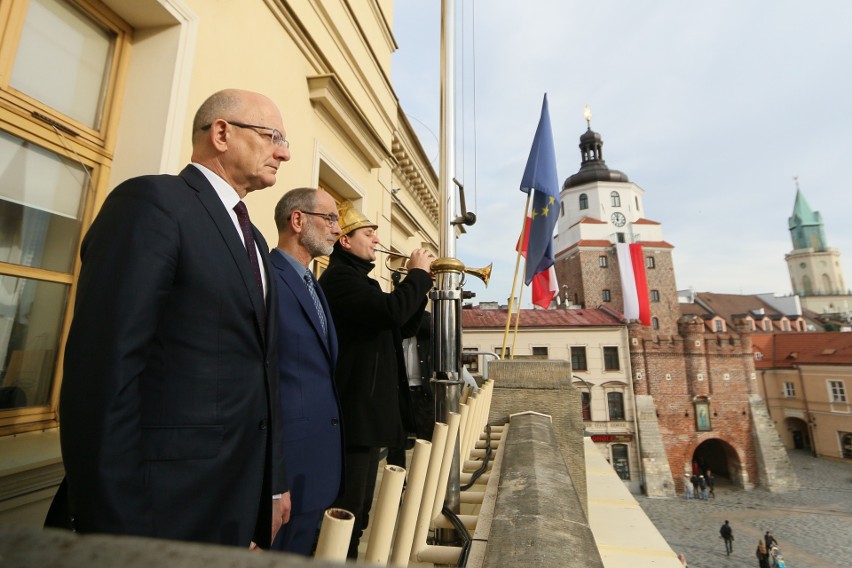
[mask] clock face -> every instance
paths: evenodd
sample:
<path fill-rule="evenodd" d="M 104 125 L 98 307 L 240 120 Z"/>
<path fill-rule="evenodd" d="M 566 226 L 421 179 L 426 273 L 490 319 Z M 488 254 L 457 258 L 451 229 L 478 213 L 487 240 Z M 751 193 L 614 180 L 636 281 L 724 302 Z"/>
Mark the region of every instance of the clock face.
<path fill-rule="evenodd" d="M 626 218 L 621 212 L 616 212 L 611 215 L 611 221 L 615 226 L 620 227 L 624 226 L 626 222 Z"/>

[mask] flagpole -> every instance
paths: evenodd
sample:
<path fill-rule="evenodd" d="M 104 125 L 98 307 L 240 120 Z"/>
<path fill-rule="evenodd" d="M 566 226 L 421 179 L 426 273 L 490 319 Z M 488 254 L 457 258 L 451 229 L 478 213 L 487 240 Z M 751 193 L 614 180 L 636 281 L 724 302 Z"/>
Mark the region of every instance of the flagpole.
<path fill-rule="evenodd" d="M 514 305 L 514 299 L 516 288 L 521 255 L 526 236 L 527 225 L 526 221 L 532 192 L 528 192 L 527 198 L 523 213 L 523 218 L 520 245 L 518 249 L 511 293 L 509 299 L 508 310 L 502 345 L 500 356 L 502 360 L 505 356 L 505 352 L 511 323 L 511 316 Z"/>
<path fill-rule="evenodd" d="M 518 311 L 517 315 L 515 319 L 515 325 L 514 329 L 512 347 L 510 353 L 510 360 L 514 360 L 515 355 L 516 351 L 515 350 L 521 313 L 522 299 L 524 289 L 526 286 L 525 281 L 519 293 L 518 304 Z M 524 274 L 526 274 L 526 267 L 528 260 L 526 256 L 524 258 Z"/>

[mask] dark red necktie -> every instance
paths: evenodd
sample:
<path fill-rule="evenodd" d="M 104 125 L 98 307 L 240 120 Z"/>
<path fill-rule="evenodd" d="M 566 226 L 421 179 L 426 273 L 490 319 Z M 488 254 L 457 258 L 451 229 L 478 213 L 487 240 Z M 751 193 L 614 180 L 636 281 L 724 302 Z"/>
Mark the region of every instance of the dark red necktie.
<path fill-rule="evenodd" d="M 261 274 L 261 270 L 257 254 L 252 228 L 247 209 L 244 203 L 240 200 L 234 207 L 237 217 L 244 239 L 245 245 L 252 268 L 256 284 L 261 296 L 265 297 L 263 290 L 263 286 Z"/>

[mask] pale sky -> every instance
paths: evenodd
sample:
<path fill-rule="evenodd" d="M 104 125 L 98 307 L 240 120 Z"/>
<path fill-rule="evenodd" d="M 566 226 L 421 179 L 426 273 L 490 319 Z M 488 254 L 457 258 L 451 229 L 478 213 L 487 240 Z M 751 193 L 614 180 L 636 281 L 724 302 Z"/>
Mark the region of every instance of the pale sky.
<path fill-rule="evenodd" d="M 664 0 L 579 2 L 572 0 L 458 0 L 457 91 L 463 102 L 458 108 L 456 177 L 465 183 L 468 207 L 476 212 L 479 220 L 457 243 L 457 258 L 474 268 L 495 262 L 489 289 L 471 278 L 466 288 L 477 293 L 476 302 L 490 300 L 505 302 L 510 293 L 515 262 L 514 246 L 520 231 L 525 197 L 518 188 L 537 124 L 544 92 L 548 94 L 560 183 L 580 169 L 579 137 L 585 130 L 583 104 L 592 106 L 592 129 L 603 136 L 606 165 L 625 174 L 645 191 L 645 216 L 663 224 L 664 238 L 673 245 L 677 287 L 722 293 L 791 293 L 784 255 L 793 249 L 787 224 L 796 194 L 794 175 L 811 207 L 822 214 L 829 246 L 840 249 L 847 287 L 852 287 L 852 2 L 846 0 L 711 1 Z M 438 171 L 440 0 L 399 0 L 395 2 L 394 33 L 399 48 L 393 58 L 392 79 L 397 95 Z M 523 305 L 530 308 L 530 291 L 525 290 Z"/>

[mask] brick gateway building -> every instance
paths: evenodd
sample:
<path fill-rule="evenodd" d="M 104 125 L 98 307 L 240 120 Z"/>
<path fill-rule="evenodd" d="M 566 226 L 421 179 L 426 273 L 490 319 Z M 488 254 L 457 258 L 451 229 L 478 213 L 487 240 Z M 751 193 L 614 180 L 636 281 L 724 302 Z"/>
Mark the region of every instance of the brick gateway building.
<path fill-rule="evenodd" d="M 630 321 L 628 328 L 631 373 L 637 410 L 645 493 L 654 496 L 670 496 L 683 489 L 684 477 L 695 460 L 740 488 L 751 488 L 758 484 L 772 490 L 790 490 L 798 484 L 757 389 L 750 332 L 744 321 L 738 320 L 734 330 L 719 329 L 696 315 L 681 315 L 671 251 L 674 247 L 663 239 L 661 223 L 645 218 L 644 191 L 620 171 L 610 170 L 603 159 L 602 138 L 590 128 L 580 137 L 581 167 L 563 183 L 556 242 L 556 274 L 561 285 L 560 300 L 566 305 L 587 308 L 602 306 L 624 313 L 624 299 L 615 244 L 642 244 L 651 312 L 651 327 Z"/>

